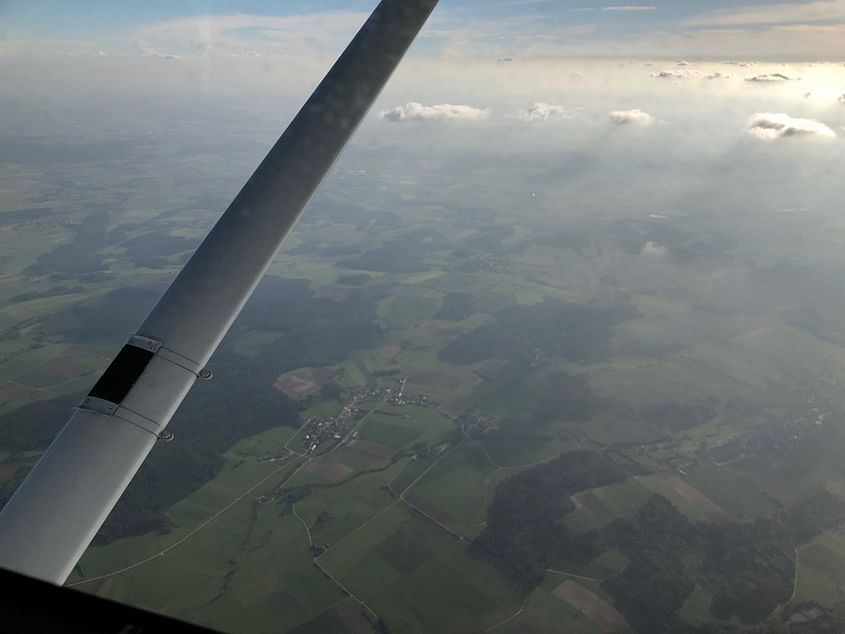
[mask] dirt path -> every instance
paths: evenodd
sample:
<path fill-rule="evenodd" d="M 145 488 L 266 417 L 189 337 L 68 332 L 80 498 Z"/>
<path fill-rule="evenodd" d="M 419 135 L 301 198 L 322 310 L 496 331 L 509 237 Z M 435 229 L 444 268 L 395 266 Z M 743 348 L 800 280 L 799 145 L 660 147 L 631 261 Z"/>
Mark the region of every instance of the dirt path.
<path fill-rule="evenodd" d="M 252 493 L 266 482 L 276 476 L 291 465 L 285 464 L 260 480 L 213 515 L 198 525 L 184 536 L 169 546 L 158 552 L 121 569 L 99 576 L 81 580 L 66 584 L 69 587 L 82 585 L 104 580 L 137 568 L 166 554 L 181 545 L 238 503 L 244 498 Z M 294 472 L 299 470 L 301 466 Z"/>
<path fill-rule="evenodd" d="M 315 566 L 344 593 L 357 602 L 363 608 L 369 612 L 376 621 L 379 617 L 372 607 L 371 607 L 363 600 L 357 597 L 349 588 L 344 585 L 321 565 L 317 557 L 312 557 Z M 296 510 L 295 503 L 292 507 L 293 514 L 300 522 L 305 530 L 307 536 L 309 547 L 309 551 L 313 546 L 313 541 L 310 529 L 304 519 L 300 516 Z"/>
<path fill-rule="evenodd" d="M 202 522 L 184 536 L 169 546 L 156 553 L 125 567 L 106 574 L 65 584 L 69 587 L 79 586 L 105 580 L 115 576 L 135 569 L 150 562 L 162 557 L 187 541 L 269 480 L 276 476 L 285 469 L 290 467 L 290 463 L 285 463 L 277 469 L 257 482 L 213 515 Z M 282 486 L 296 475 L 314 460 L 331 454 L 362 424 L 384 404 L 384 400 L 359 420 L 347 433 L 341 441 L 328 452 L 310 457 L 297 466 L 277 487 Z M 301 458 L 303 455 L 291 450 L 295 454 Z"/>
<path fill-rule="evenodd" d="M 484 632 L 489 632 L 494 630 L 518 617 L 525 609 L 527 607 L 530 597 L 526 598 L 521 607 L 513 614 L 493 625 L 484 630 Z"/>
<path fill-rule="evenodd" d="M 602 580 L 595 578 L 590 577 L 567 572 L 549 568 L 544 571 L 546 572 L 561 575 L 585 581 L 601 583 Z"/>
<path fill-rule="evenodd" d="M 395 500 L 371 517 L 358 527 L 346 535 L 328 549 L 321 554 L 318 558 L 335 549 L 356 533 L 368 525 L 396 505 L 403 502 L 407 503 L 402 496 L 423 478 L 435 466 L 439 463 L 439 462 L 450 450 L 445 451 L 411 483 L 403 490 Z M 389 487 L 392 492 L 392 481 Z"/>

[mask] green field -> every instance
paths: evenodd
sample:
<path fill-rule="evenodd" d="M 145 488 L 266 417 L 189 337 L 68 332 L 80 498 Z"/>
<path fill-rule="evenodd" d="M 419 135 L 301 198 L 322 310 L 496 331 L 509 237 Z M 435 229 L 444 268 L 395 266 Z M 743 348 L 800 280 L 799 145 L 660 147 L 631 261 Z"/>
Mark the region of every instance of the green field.
<path fill-rule="evenodd" d="M 845 590 L 845 541 L 839 531 L 826 533 L 798 549 L 797 554 L 799 564 L 798 571 L 798 581 L 796 589 L 796 600 L 811 600 L 831 607 L 840 600 Z"/>
<path fill-rule="evenodd" d="M 655 493 L 665 499 L 693 526 L 745 527 L 783 521 L 785 512 L 823 490 L 845 503 L 845 398 L 845 307 L 841 299 L 843 221 L 810 209 L 800 220 L 755 207 L 697 212 L 674 194 L 672 177 L 640 180 L 620 197 L 589 181 L 569 181 L 528 161 L 501 156 L 482 169 L 456 149 L 415 148 L 409 141 L 403 159 L 385 160 L 380 144 L 357 147 L 311 204 L 210 364 L 218 379 L 192 392 L 195 426 L 155 453 L 160 471 L 145 476 L 126 525 L 91 547 L 70 580 L 89 592 L 232 632 L 355 633 L 371 628 L 379 617 L 391 632 L 602 632 L 597 624 L 554 592 L 569 579 L 611 605 L 620 591 L 611 581 L 642 573 L 637 557 L 613 540 L 609 526 L 630 525 Z M 162 117 L 159 143 L 140 145 L 123 158 L 133 175 L 116 180 L 104 162 L 9 164 L 0 178 L 0 262 L 0 467 L 10 495 L 19 469 L 45 448 L 58 425 L 52 398 L 86 391 L 153 304 L 254 163 L 257 142 L 207 152 L 207 128 L 181 140 Z M 845 549 L 840 524 L 820 529 L 799 545 L 796 601 L 814 601 L 832 610 L 845 601 Z M 505 562 L 471 547 L 493 522 L 496 496 L 512 478 L 526 478 L 522 491 L 549 490 L 535 506 L 550 509 L 540 545 L 530 543 L 532 525 L 510 524 L 521 562 Z M 546 466 L 589 451 L 626 467 L 623 476 L 570 489 Z M 721 597 L 697 577 L 670 614 L 692 625 L 709 626 Z M 317 388 L 287 397 L 273 385 L 308 368 L 329 368 Z M 313 428 L 296 427 L 315 417 L 334 418 L 349 403 L 342 428 L 311 451 Z M 581 560 L 543 546 L 599 535 Z M 670 192 L 643 210 L 644 182 L 658 182 Z M 541 562 L 530 581 L 507 576 L 511 565 Z M 470 165 L 460 183 L 443 184 L 455 165 Z M 767 632 L 786 602 L 757 622 Z M 263 139 L 252 122 L 237 137 Z M 167 488 L 185 483 L 178 496 L 166 497 Z M 66 183 L 39 193 L 41 181 Z"/>
<path fill-rule="evenodd" d="M 428 631 L 462 631 L 492 624 L 518 608 L 519 597 L 509 589 L 489 566 L 466 557 L 463 545 L 400 505 L 395 505 L 369 524 L 366 531 L 359 531 L 320 559 L 320 563 L 378 610 L 400 631 L 412 631 L 419 628 Z M 405 548 L 396 548 L 396 534 L 417 544 L 411 552 Z"/>
<path fill-rule="evenodd" d="M 560 598 L 552 594 L 555 588 L 569 577 L 564 575 L 550 574 L 541 586 L 534 590 L 527 599 L 524 611 L 507 626 L 503 626 L 499 631 L 520 631 L 520 626 L 526 629 L 522 631 L 534 631 L 527 628 L 534 628 L 541 632 L 560 631 L 571 632 L 575 634 L 599 634 L 603 632 L 602 628 L 579 611 Z M 593 592 L 601 594 L 601 590 L 596 584 L 579 578 L 577 582 Z"/>
<path fill-rule="evenodd" d="M 618 518 L 632 515 L 654 493 L 638 479 L 633 478 L 621 483 L 591 490 L 577 496 L 577 509 L 567 516 L 566 525 L 570 530 L 579 533 L 606 525 Z"/>
<path fill-rule="evenodd" d="M 754 487 L 738 474 L 725 467 L 719 467 L 712 463 L 702 462 L 689 468 L 687 472 L 687 479 L 699 490 L 727 511 L 739 517 L 747 517 L 751 518 L 769 515 L 777 511 L 778 507 L 777 503 L 759 489 Z"/>
<path fill-rule="evenodd" d="M 436 512 L 435 516 L 461 535 L 471 538 L 477 535 L 485 519 L 487 502 L 490 494 L 490 476 L 495 470 L 477 445 L 465 443 L 448 454 L 409 491 L 416 496 L 420 496 Z"/>

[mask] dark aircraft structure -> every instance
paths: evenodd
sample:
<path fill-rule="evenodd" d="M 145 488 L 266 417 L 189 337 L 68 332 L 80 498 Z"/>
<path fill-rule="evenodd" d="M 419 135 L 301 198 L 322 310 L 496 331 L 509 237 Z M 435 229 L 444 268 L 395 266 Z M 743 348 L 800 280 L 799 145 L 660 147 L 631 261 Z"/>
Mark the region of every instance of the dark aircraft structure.
<path fill-rule="evenodd" d="M 165 428 L 196 379 L 212 379 L 207 363 L 263 276 L 284 239 L 380 93 L 436 5 L 438 0 L 382 0 L 152 311 L 117 355 L 0 514 L 0 568 L 54 584 L 63 584 L 156 442 L 173 438 Z M 57 612 L 51 625 L 43 622 L 43 609 L 57 601 L 48 586 L 10 574 L 3 588 L 15 587 L 17 600 L 5 592 L 8 610 L 24 615 L 29 605 L 33 611 L 26 623 L 50 632 L 60 623 L 62 631 L 161 631 L 165 628 L 152 617 L 121 617 L 75 630 L 68 623 L 87 623 L 81 613 L 101 611 L 101 616 L 112 614 L 116 606 L 80 608 L 65 615 Z"/>

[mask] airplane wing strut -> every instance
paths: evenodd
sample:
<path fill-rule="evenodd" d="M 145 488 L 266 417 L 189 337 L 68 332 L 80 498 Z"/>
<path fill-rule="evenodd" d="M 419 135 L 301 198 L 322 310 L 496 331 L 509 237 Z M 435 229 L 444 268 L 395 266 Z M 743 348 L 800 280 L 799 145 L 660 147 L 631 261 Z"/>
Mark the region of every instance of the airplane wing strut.
<path fill-rule="evenodd" d="M 158 439 L 169 437 L 164 429 L 197 378 L 209 378 L 205 366 L 267 269 L 283 240 L 357 128 L 436 5 L 438 0 L 383 0 L 374 11 L 137 331 L 128 341 L 0 513 L 0 567 L 57 584 L 63 584 Z"/>

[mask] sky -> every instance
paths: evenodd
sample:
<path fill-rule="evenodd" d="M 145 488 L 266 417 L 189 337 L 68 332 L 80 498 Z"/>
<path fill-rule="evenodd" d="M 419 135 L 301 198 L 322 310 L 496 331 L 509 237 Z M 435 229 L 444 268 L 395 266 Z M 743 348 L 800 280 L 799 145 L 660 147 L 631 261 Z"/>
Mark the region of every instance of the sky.
<path fill-rule="evenodd" d="M 812 0 L 801 2 L 740 2 L 736 0 L 671 0 L 656 4 L 584 0 L 443 0 L 416 48 L 417 54 L 486 57 L 598 56 L 730 58 L 788 61 L 803 60 L 836 60 L 845 56 L 845 0 Z M 182 57 L 200 55 L 286 55 L 294 48 L 314 54 L 328 51 L 338 41 L 343 41 L 375 4 L 372 0 L 246 0 L 237 2 L 218 0 L 147 1 L 107 0 L 0 0 L 0 55 L 157 55 Z"/>
<path fill-rule="evenodd" d="M 640 2 L 634 0 L 442 0 L 358 135 L 398 147 L 473 148 L 480 153 L 523 148 L 563 153 L 585 148 L 643 161 L 671 160 L 676 164 L 708 156 L 750 161 L 782 160 L 795 175 L 835 159 L 845 139 L 845 0 L 742 3 L 735 0 Z M 247 115 L 254 120 L 256 137 L 267 143 L 277 136 L 375 6 L 375 0 L 182 0 L 131 2 L 119 0 L 0 0 L 0 110 L 7 114 L 1 133 L 72 134 L 83 137 L 113 121 L 116 134 L 141 134 L 189 115 L 200 129 L 211 120 Z M 758 157 L 759 148 L 767 148 L 768 157 Z"/>
<path fill-rule="evenodd" d="M 600 209 L 634 217 L 680 209 L 728 220 L 752 213 L 803 213 L 815 222 L 839 222 L 842 193 L 841 162 L 845 131 L 845 0 L 747 4 L 726 0 L 640 4 L 626 0 L 443 0 L 354 138 L 342 167 L 354 174 L 356 155 L 390 175 L 356 200 L 365 205 L 382 190 L 436 174 L 457 205 L 479 205 L 500 192 L 530 196 L 531 209 L 550 218 Z M 247 178 L 375 6 L 375 1 L 308 0 L 213 2 L 0 0 L 0 160 L 5 138 L 42 147 L 117 141 L 156 149 L 142 162 L 146 170 L 162 156 L 196 156 L 161 178 L 177 180 L 181 191 L 194 191 L 210 178 L 203 153 L 209 148 L 225 159 L 215 168 L 233 183 Z M 132 176 L 133 166 L 108 162 L 89 167 L 117 184 Z M 42 181 L 23 169 L 11 193 L 41 192 Z M 154 210 L 173 201 L 154 201 L 157 188 L 130 183 Z M 54 174 L 63 189 L 69 182 L 88 192 L 85 178 L 66 178 L 57 165 Z M 659 257 L 660 244 L 648 255 Z"/>
<path fill-rule="evenodd" d="M 742 3 L 730 0 L 544 0 L 443 0 L 355 137 L 351 150 L 382 158 L 394 174 L 413 179 L 420 165 L 449 167 L 450 186 L 461 200 L 476 200 L 497 187 L 534 193 L 551 214 L 579 207 L 571 201 L 637 210 L 700 206 L 708 213 L 741 213 L 750 209 L 809 210 L 838 218 L 842 196 L 841 159 L 845 142 L 845 0 Z M 248 145 L 254 154 L 225 168 L 245 179 L 282 131 L 376 4 L 375 0 L 244 0 L 240 1 L 0 0 L 0 156 L 6 136 L 20 143 L 126 141 L 188 154 L 213 144 L 226 157 L 225 148 Z M 95 169 L 124 174 L 127 166 L 105 164 Z M 31 175 L 23 172 L 15 187 L 29 186 Z M 190 189 L 192 176 L 172 175 Z"/>

